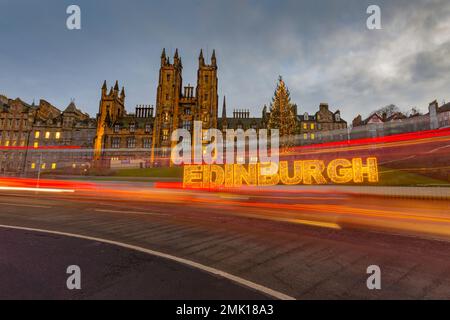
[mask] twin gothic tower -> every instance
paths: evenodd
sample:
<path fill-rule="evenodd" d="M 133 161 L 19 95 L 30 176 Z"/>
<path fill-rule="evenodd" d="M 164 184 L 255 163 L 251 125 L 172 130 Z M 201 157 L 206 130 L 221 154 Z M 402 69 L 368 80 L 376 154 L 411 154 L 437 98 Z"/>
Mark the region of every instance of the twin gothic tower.
<path fill-rule="evenodd" d="M 125 107 L 125 91 L 123 87 L 120 91 L 118 81 L 108 94 L 106 82 L 103 84 L 99 109 L 97 116 L 97 132 L 94 144 L 94 157 L 96 163 L 113 158 L 130 158 L 130 148 L 136 153 L 138 149 L 151 151 L 151 165 L 165 165 L 169 159 L 172 145 L 171 134 L 176 128 L 184 128 L 193 133 L 194 121 L 202 121 L 204 129 L 218 128 L 218 89 L 217 66 L 215 51 L 213 51 L 209 63 L 205 60 L 202 49 L 198 58 L 197 84 L 194 92 L 194 86 L 188 85 L 183 87 L 182 74 L 182 62 L 177 49 L 174 54 L 172 63 L 163 48 L 161 56 L 161 61 L 157 91 L 155 115 L 151 106 L 140 106 L 136 108 L 135 114 L 127 114 Z M 135 157 L 141 157 L 137 153 Z"/>
<path fill-rule="evenodd" d="M 171 142 L 171 133 L 178 128 L 183 128 L 188 130 L 192 133 L 194 121 L 203 121 L 203 129 L 217 128 L 218 124 L 218 90 L 217 63 L 215 51 L 212 52 L 210 63 L 206 62 L 201 49 L 198 61 L 197 82 L 194 93 L 194 86 L 188 85 L 183 87 L 182 74 L 182 62 L 176 49 L 173 59 L 173 64 L 167 55 L 164 48 L 161 55 L 161 62 L 157 92 L 156 107 L 156 112 L 154 122 L 153 138 L 151 160 L 153 163 L 170 156 Z"/>

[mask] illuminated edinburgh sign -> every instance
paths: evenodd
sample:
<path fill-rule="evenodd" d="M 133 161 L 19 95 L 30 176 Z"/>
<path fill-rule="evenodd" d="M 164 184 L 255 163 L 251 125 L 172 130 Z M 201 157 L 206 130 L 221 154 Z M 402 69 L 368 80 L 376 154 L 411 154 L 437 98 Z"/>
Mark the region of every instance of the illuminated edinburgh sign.
<path fill-rule="evenodd" d="M 322 160 L 297 160 L 292 162 L 280 161 L 278 165 L 275 163 L 262 163 L 243 165 L 244 164 L 206 165 L 184 165 L 184 171 L 183 186 L 189 188 L 210 188 L 252 186 L 271 186 L 280 184 L 289 185 L 295 185 L 302 184 L 306 185 L 336 183 L 334 184 L 355 183 L 361 183 L 365 182 L 374 183 L 378 182 L 379 177 L 378 174 L 377 159 L 374 157 L 368 157 L 364 163 L 363 158 L 343 159 L 336 159 L 331 161 L 327 164 Z"/>

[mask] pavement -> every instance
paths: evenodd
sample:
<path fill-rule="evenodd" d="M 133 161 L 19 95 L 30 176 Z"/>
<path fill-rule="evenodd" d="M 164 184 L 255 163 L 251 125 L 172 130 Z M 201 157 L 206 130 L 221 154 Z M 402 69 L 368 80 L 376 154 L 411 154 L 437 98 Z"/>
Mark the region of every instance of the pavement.
<path fill-rule="evenodd" d="M 0 228 L 0 299 L 179 299 L 183 300 L 196 299 L 267 299 L 268 296 L 225 279 L 173 261 L 128 249 L 100 242 L 52 234 L 4 228 Z M 77 265 L 81 271 L 81 290 L 68 290 L 66 283 L 67 279 L 71 274 L 65 273 L 70 265 Z"/>
<path fill-rule="evenodd" d="M 156 189 L 150 189 L 141 193 L 106 190 L 91 193 L 49 194 L 30 192 L 0 192 L 0 224 L 52 230 L 117 241 L 169 254 L 220 270 L 298 299 L 450 299 L 449 201 L 399 199 L 327 193 L 302 193 L 242 194 Z M 382 290 L 369 290 L 366 285 L 367 269 L 371 265 L 378 265 L 381 270 Z M 51 258 L 59 264 L 60 254 L 54 255 L 37 255 L 27 262 L 31 265 L 38 265 Z M 199 287 L 190 282 L 189 277 L 182 276 L 185 292 L 193 299 Z M 53 242 L 62 243 L 59 253 L 72 250 L 69 241 L 56 238 Z M 113 254 L 100 259 L 100 264 L 116 263 Z M 179 291 L 168 289 L 166 298 L 179 298 Z M 99 275 L 99 287 L 114 283 Z M 58 270 L 73 260 L 62 260 Z M 46 288 L 45 282 L 37 282 L 33 286 Z M 84 251 L 75 251 L 74 257 L 82 257 Z M 136 258 L 144 268 L 151 264 Z M 125 259 L 123 276 L 126 277 L 128 265 Z M 13 272 L 2 272 L 2 277 L 8 277 Z M 163 266 L 158 272 L 167 274 Z M 206 289 L 210 294 L 210 298 L 218 297 Z M 131 298 L 134 289 L 128 292 Z M 214 285 L 206 281 L 205 286 Z M 54 246 L 48 241 L 47 247 Z M 2 241 L 0 248 L 5 249 Z M 125 252 L 117 256 L 130 254 Z M 98 297 L 93 293 L 90 297 Z"/>

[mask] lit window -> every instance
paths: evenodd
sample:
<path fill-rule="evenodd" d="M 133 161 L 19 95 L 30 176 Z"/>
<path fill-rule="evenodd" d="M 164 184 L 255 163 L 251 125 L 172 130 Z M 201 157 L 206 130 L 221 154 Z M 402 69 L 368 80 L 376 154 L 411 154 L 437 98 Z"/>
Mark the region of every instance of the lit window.
<path fill-rule="evenodd" d="M 34 142 L 33 146 L 34 148 L 38 148 L 39 147 L 39 143 L 38 142 Z"/>
<path fill-rule="evenodd" d="M 163 129 L 162 140 L 164 141 L 168 140 L 168 133 L 169 135 L 168 131 L 169 133 L 168 129 Z"/>
<path fill-rule="evenodd" d="M 74 168 L 76 168 L 76 164 L 74 162 L 72 165 L 72 168 L 76 169 Z"/>
<path fill-rule="evenodd" d="M 8 140 L 6 142 L 5 140 L 5 145 L 7 148 L 10 144 L 10 141 Z"/>
<path fill-rule="evenodd" d="M 56 132 L 55 135 L 55 139 L 60 139 L 61 135 L 61 133 L 60 132 Z"/>
<path fill-rule="evenodd" d="M 41 169 L 45 169 L 46 167 L 46 163 L 44 163 L 41 165 Z"/>
<path fill-rule="evenodd" d="M 307 123 L 304 123 L 303 125 L 303 129 L 305 129 L 306 131 L 307 127 Z"/>
<path fill-rule="evenodd" d="M 35 139 L 38 139 L 40 136 L 40 131 L 36 131 L 35 134 Z"/>
<path fill-rule="evenodd" d="M 311 139 L 314 140 L 315 138 L 315 134 L 313 133 L 311 133 Z"/>
<path fill-rule="evenodd" d="M 50 137 L 50 132 L 47 131 L 45 134 L 45 139 L 49 139 Z"/>
<path fill-rule="evenodd" d="M 307 140 L 307 135 L 305 132 L 303 135 L 303 139 L 306 140 Z"/>
<path fill-rule="evenodd" d="M 36 164 L 35 163 L 31 163 L 31 169 L 35 169 L 36 168 Z"/>
<path fill-rule="evenodd" d="M 51 168 L 52 170 L 56 169 L 56 163 L 52 163 Z"/>
<path fill-rule="evenodd" d="M 315 125 L 313 122 L 310 127 L 311 129 L 315 129 Z"/>

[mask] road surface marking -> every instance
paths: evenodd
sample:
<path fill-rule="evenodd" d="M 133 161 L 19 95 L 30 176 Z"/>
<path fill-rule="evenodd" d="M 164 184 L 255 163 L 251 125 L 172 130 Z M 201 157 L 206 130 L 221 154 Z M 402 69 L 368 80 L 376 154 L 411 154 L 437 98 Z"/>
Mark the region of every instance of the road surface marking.
<path fill-rule="evenodd" d="M 0 190 L 13 191 L 28 191 L 45 192 L 64 193 L 72 193 L 76 191 L 72 189 L 65 189 L 45 188 L 41 188 L 21 187 L 8 187 L 0 186 Z"/>
<path fill-rule="evenodd" d="M 56 231 L 43 229 L 32 228 L 8 225 L 0 225 L 0 228 L 7 228 L 19 230 L 32 231 L 78 238 L 110 244 L 156 256 L 183 264 L 227 279 L 244 286 L 281 300 L 297 300 L 290 296 L 269 288 L 239 277 L 220 270 L 215 268 L 211 267 L 189 260 L 164 253 L 120 242 L 99 238 L 70 233 Z"/>
<path fill-rule="evenodd" d="M 155 213 L 146 212 L 130 211 L 119 210 L 101 209 L 95 209 L 93 210 L 98 212 L 113 213 L 126 213 L 133 214 L 150 215 L 166 216 L 169 214 Z"/>
<path fill-rule="evenodd" d="M 425 153 L 431 154 L 429 153 L 434 153 L 436 151 L 446 148 L 450 147 L 450 145 L 448 145 L 444 146 L 438 147 L 427 152 Z"/>
<path fill-rule="evenodd" d="M 312 220 L 308 220 L 293 218 L 288 218 L 272 216 L 265 216 L 256 214 L 234 213 L 230 213 L 233 215 L 243 217 L 275 221 L 284 222 L 297 224 L 301 224 L 311 226 L 329 228 L 334 229 L 338 229 L 338 230 L 342 229 L 340 225 L 335 223 L 318 221 Z"/>
<path fill-rule="evenodd" d="M 14 206 L 19 207 L 24 207 L 41 208 L 52 208 L 51 206 L 39 205 L 29 205 L 25 204 L 9 203 L 5 203 L 1 202 L 0 205 Z"/>

